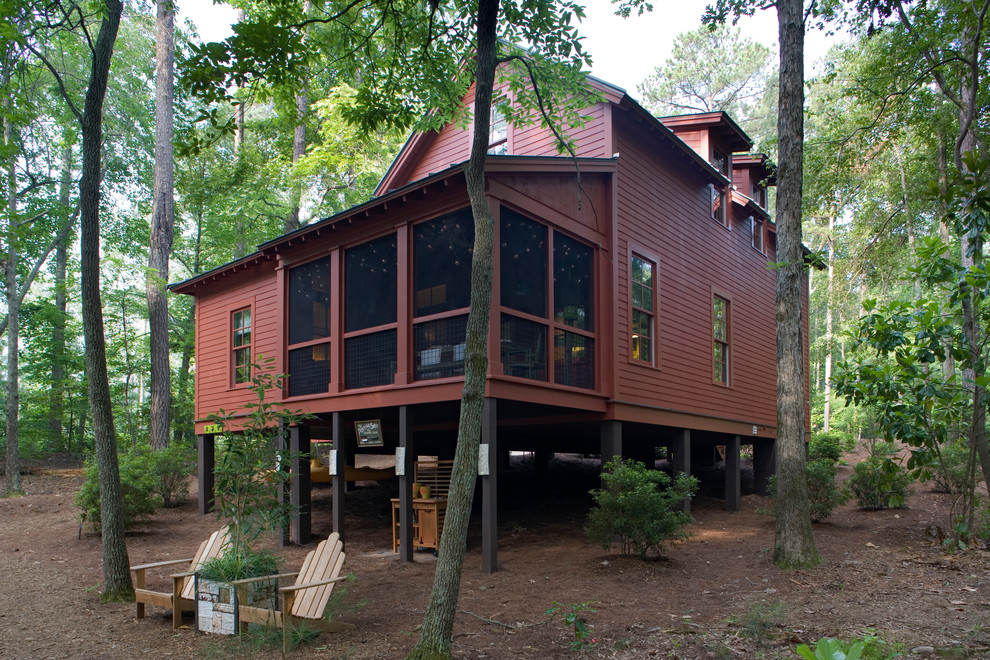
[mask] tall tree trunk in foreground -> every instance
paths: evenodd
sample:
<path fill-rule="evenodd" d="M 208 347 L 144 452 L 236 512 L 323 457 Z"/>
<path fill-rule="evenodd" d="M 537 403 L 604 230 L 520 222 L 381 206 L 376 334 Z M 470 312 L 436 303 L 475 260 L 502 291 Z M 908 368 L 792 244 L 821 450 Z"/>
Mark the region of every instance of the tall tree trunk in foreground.
<path fill-rule="evenodd" d="M 306 153 L 306 117 L 308 113 L 308 92 L 305 78 L 302 82 L 302 88 L 295 99 L 297 121 L 294 132 L 293 140 L 292 165 L 293 171 L 299 161 Z M 300 215 L 303 187 L 302 181 L 293 181 L 291 193 L 291 207 L 285 221 L 285 234 L 300 228 Z M 311 11 L 311 0 L 306 0 L 303 10 L 305 15 Z"/>
<path fill-rule="evenodd" d="M 62 440 L 65 391 L 65 377 L 67 286 L 68 247 L 71 243 L 71 229 L 56 245 L 54 282 L 56 311 L 52 326 L 52 350 L 51 389 L 49 395 L 49 448 L 54 450 L 65 445 Z M 60 204 L 63 226 L 74 222 L 74 212 L 69 208 L 72 167 L 72 145 L 68 140 L 62 149 L 61 177 L 60 184 Z"/>
<path fill-rule="evenodd" d="M 106 362 L 106 352 L 100 284 L 100 226 L 102 111 L 108 84 L 108 76 L 122 11 L 122 0 L 105 0 L 106 12 L 93 48 L 93 63 L 82 115 L 80 119 L 82 134 L 82 171 L 80 183 L 80 211 L 81 291 L 85 353 L 100 493 L 104 600 L 133 599 L 133 591 L 124 534 L 125 530 L 117 448 Z"/>
<path fill-rule="evenodd" d="M 474 130 L 471 155 L 465 170 L 467 187 L 475 225 L 474 251 L 472 261 L 471 297 L 466 339 L 465 385 L 462 393 L 458 437 L 446 515 L 433 587 L 418 642 L 408 657 L 419 660 L 452 658 L 451 643 L 473 495 L 477 474 L 486 377 L 488 364 L 487 345 L 492 283 L 493 219 L 484 190 L 485 163 L 489 141 L 490 112 L 497 56 L 496 32 L 499 0 L 479 0 L 477 20 L 477 66 L 475 86 Z"/>
<path fill-rule="evenodd" d="M 4 493 L 21 493 L 22 487 L 20 476 L 18 425 L 19 399 L 19 370 L 18 363 L 19 341 L 19 301 L 17 287 L 18 231 L 19 225 L 17 213 L 16 159 L 12 154 L 9 159 L 6 175 L 7 181 L 7 253 L 5 263 L 6 300 L 8 316 L 8 324 L 6 402 L 6 452 Z M 13 136 L 12 120 L 6 116 L 3 123 L 4 146 L 10 149 Z M 9 108 L 9 99 L 5 105 Z"/>
<path fill-rule="evenodd" d="M 803 165 L 803 91 L 804 31 L 802 0 L 778 0 L 780 59 L 780 80 L 778 124 L 779 156 L 777 207 L 778 261 L 776 296 L 778 406 L 776 466 L 778 492 L 774 562 L 781 567 L 807 567 L 820 563 L 812 531 L 808 500 L 805 464 L 805 381 L 801 316 L 802 308 L 802 287 L 805 281 L 801 236 L 802 175 Z"/>
<path fill-rule="evenodd" d="M 166 293 L 174 229 L 174 167 L 172 142 L 174 118 L 173 99 L 174 44 L 174 8 L 171 0 L 157 0 L 156 31 L 156 115 L 154 196 L 146 290 L 149 309 L 150 333 L 150 444 L 156 450 L 167 447 L 169 443 L 171 400 L 168 324 L 168 307 Z"/>

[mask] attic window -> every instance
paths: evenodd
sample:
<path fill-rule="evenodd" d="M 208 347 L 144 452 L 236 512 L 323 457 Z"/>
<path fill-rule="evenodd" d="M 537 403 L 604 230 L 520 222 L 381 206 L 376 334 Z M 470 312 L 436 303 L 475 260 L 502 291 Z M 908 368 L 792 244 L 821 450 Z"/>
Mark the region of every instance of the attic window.
<path fill-rule="evenodd" d="M 729 159 L 727 155 L 721 151 L 713 148 L 710 164 L 717 170 L 724 175 L 728 177 L 729 171 Z"/>
<path fill-rule="evenodd" d="M 492 107 L 491 111 L 490 134 L 488 154 L 495 155 L 506 155 L 508 152 L 508 125 L 505 117 L 497 108 Z"/>

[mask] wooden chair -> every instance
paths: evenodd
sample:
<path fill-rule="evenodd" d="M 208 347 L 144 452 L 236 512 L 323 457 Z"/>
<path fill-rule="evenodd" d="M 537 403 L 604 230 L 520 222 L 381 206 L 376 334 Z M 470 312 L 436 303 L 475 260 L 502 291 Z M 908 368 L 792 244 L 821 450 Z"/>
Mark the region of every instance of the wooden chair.
<path fill-rule="evenodd" d="M 181 623 L 181 612 L 186 611 L 195 611 L 195 586 L 194 573 L 207 561 L 221 554 L 229 541 L 229 529 L 224 527 L 214 533 L 200 545 L 194 558 L 157 562 L 129 567 L 135 577 L 136 619 L 145 617 L 145 605 L 149 604 L 172 609 L 173 615 L 173 628 L 178 628 Z M 179 564 L 188 564 L 188 571 L 171 575 L 173 582 L 173 588 L 171 593 L 153 591 L 145 588 L 146 582 L 146 570 Z"/>
<path fill-rule="evenodd" d="M 354 625 L 340 622 L 327 622 L 323 620 L 323 615 L 335 584 L 347 578 L 339 576 L 346 557 L 339 534 L 334 532 L 307 555 L 299 572 L 274 575 L 236 581 L 239 621 L 243 629 L 249 623 L 283 628 L 283 650 L 288 653 L 291 629 L 298 621 L 305 621 L 322 632 L 337 632 L 356 629 Z M 297 578 L 294 585 L 280 588 L 283 601 L 281 611 L 239 604 L 247 601 L 247 585 L 254 582 L 293 577 Z"/>

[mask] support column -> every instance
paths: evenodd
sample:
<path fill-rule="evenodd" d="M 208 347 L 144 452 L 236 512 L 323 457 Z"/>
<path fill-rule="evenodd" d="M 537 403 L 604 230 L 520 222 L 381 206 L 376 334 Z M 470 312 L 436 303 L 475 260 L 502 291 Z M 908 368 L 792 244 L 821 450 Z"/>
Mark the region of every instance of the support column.
<path fill-rule="evenodd" d="M 499 468 L 497 438 L 497 400 L 493 398 L 486 398 L 484 404 L 481 439 L 482 451 L 487 446 L 488 475 L 481 475 L 482 487 L 482 572 L 488 575 L 497 571 L 497 485 Z"/>
<path fill-rule="evenodd" d="M 296 544 L 301 545 L 308 544 L 312 537 L 311 506 L 311 476 L 310 471 L 311 431 L 309 426 L 294 426 L 289 429 L 290 435 L 290 458 L 292 474 L 290 485 L 290 502 L 292 509 L 292 535 Z"/>
<path fill-rule="evenodd" d="M 601 443 L 601 461 L 603 465 L 614 458 L 623 456 L 622 447 L 622 425 L 620 421 L 614 420 L 610 420 L 601 423 L 600 431 Z"/>
<path fill-rule="evenodd" d="M 769 477 L 775 473 L 775 440 L 771 439 L 753 439 L 753 453 L 754 487 L 756 493 L 760 495 L 766 495 Z"/>
<path fill-rule="evenodd" d="M 404 562 L 413 562 L 413 509 L 412 502 L 414 495 L 410 489 L 414 479 L 415 449 L 412 429 L 413 419 L 412 410 L 407 406 L 399 406 L 399 446 L 402 450 L 397 458 L 402 460 L 402 474 L 399 478 L 399 545 L 398 549 L 400 560 Z M 397 461 L 397 468 L 400 468 Z"/>
<path fill-rule="evenodd" d="M 726 437 L 725 452 L 725 510 L 730 511 L 741 511 L 741 480 L 740 455 L 741 439 L 739 435 L 734 435 Z"/>
<path fill-rule="evenodd" d="M 333 492 L 332 515 L 333 531 L 338 532 L 342 541 L 345 535 L 344 530 L 345 470 L 347 462 L 347 444 L 344 434 L 344 422 L 343 415 L 339 412 L 334 412 L 332 418 L 332 426 L 333 444 L 335 460 L 332 465 L 333 471 L 332 494 Z"/>
<path fill-rule="evenodd" d="M 691 433 L 690 429 L 680 429 L 675 433 L 671 443 L 672 457 L 673 467 L 675 474 L 682 473 L 690 476 L 691 472 Z M 685 498 L 683 506 L 684 511 L 690 511 L 690 498 Z"/>
<path fill-rule="evenodd" d="M 280 471 L 277 492 L 279 511 L 289 511 L 289 517 L 281 520 L 278 538 L 280 546 L 284 547 L 289 545 L 291 541 L 290 530 L 295 521 L 295 510 L 291 508 L 291 496 L 290 492 L 291 468 L 290 446 L 291 442 L 288 438 L 289 432 L 280 421 L 279 432 L 276 439 L 276 449 L 278 457 L 277 469 Z"/>
<path fill-rule="evenodd" d="M 215 435 L 211 433 L 197 435 L 198 454 L 197 465 L 198 470 L 199 510 L 200 515 L 205 515 L 213 510 L 215 493 L 215 477 L 214 473 L 215 461 Z"/>

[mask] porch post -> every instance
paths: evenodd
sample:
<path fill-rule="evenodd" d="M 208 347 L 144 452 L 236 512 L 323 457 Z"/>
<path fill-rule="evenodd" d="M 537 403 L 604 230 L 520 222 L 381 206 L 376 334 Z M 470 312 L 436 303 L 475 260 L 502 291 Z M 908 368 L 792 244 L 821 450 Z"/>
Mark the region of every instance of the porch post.
<path fill-rule="evenodd" d="M 760 439 L 754 438 L 753 447 L 754 488 L 756 493 L 762 495 L 766 495 L 769 477 L 775 472 L 775 440 L 771 439 Z"/>
<path fill-rule="evenodd" d="M 277 499 L 280 510 L 289 505 L 289 518 L 281 520 L 278 536 L 279 545 L 283 547 L 289 545 L 291 541 L 290 531 L 295 522 L 295 512 L 291 507 L 290 482 L 292 478 L 290 453 L 291 440 L 287 437 L 290 432 L 280 421 L 278 435 L 276 439 L 276 450 L 281 458 L 278 469 L 286 474 L 279 475 Z"/>
<path fill-rule="evenodd" d="M 401 562 L 413 562 L 413 513 L 412 500 L 414 495 L 411 491 L 411 486 L 414 480 L 415 451 L 412 426 L 413 422 L 413 414 L 409 406 L 399 406 L 399 447 L 404 449 L 403 473 L 399 478 L 399 555 Z"/>
<path fill-rule="evenodd" d="M 290 504 L 292 508 L 292 535 L 296 544 L 303 545 L 311 541 L 311 475 L 310 471 L 311 431 L 309 426 L 292 426 L 290 430 L 290 459 L 292 474 L 290 484 Z"/>
<path fill-rule="evenodd" d="M 690 429 L 679 429 L 675 434 L 672 442 L 673 464 L 674 472 L 690 475 L 691 461 L 691 433 Z M 690 498 L 685 498 L 683 507 L 685 511 L 690 511 Z"/>
<path fill-rule="evenodd" d="M 616 457 L 622 457 L 623 453 L 622 448 L 622 422 L 615 420 L 609 420 L 601 423 L 600 431 L 601 443 L 601 459 L 602 465 Z"/>
<path fill-rule="evenodd" d="M 332 496 L 332 521 L 333 531 L 338 532 L 342 541 L 345 535 L 344 530 L 345 468 L 347 462 L 346 458 L 347 446 L 343 431 L 344 422 L 343 415 L 339 412 L 334 412 L 332 418 L 333 449 L 336 460 L 333 465 Z"/>
<path fill-rule="evenodd" d="M 726 437 L 725 452 L 725 510 L 730 511 L 741 511 L 741 484 L 740 455 L 741 439 L 739 435 L 734 435 Z"/>
<path fill-rule="evenodd" d="M 199 515 L 205 515 L 211 512 L 214 506 L 215 480 L 214 470 L 215 464 L 215 435 L 210 433 L 197 435 L 198 455 L 198 483 Z"/>
<path fill-rule="evenodd" d="M 496 572 L 497 568 L 497 486 L 499 466 L 497 440 L 497 398 L 486 398 L 484 402 L 481 441 L 483 451 L 487 445 L 487 456 L 480 457 L 483 462 L 487 457 L 488 475 L 481 475 L 482 485 L 482 572 L 488 574 Z"/>

